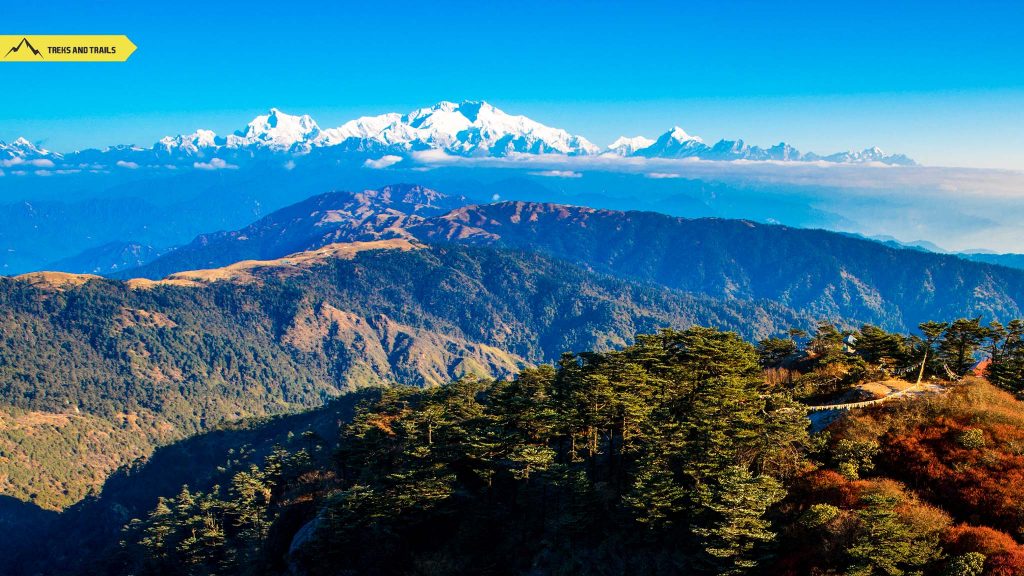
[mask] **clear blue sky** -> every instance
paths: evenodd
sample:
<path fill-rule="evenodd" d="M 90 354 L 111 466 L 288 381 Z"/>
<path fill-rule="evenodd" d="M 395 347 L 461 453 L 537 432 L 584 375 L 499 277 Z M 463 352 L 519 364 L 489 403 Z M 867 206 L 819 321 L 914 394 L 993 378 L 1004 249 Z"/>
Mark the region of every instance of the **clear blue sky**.
<path fill-rule="evenodd" d="M 272 105 L 292 113 L 311 113 L 322 126 L 333 126 L 358 115 L 408 110 L 442 100 L 485 99 L 502 108 L 583 135 L 603 146 L 620 134 L 654 136 L 676 124 L 709 140 L 740 137 L 762 146 L 785 140 L 802 149 L 827 152 L 876 144 L 932 164 L 1024 168 L 1024 2 L 860 2 L 854 3 L 808 2 L 584 2 L 323 2 L 47 2 L 9 2 L 0 11 L 0 34 L 83 33 L 128 34 L 139 48 L 127 64 L 0 64 L 0 140 L 23 135 L 58 151 L 117 143 L 150 144 L 161 136 L 205 127 L 229 133 Z"/>

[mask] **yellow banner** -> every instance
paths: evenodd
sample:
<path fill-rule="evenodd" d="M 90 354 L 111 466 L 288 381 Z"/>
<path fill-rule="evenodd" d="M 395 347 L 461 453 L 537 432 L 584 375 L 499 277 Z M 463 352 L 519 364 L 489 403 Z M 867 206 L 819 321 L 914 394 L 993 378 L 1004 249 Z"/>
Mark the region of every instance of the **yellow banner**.
<path fill-rule="evenodd" d="M 125 35 L 0 35 L 0 62 L 124 62 L 137 48 Z"/>

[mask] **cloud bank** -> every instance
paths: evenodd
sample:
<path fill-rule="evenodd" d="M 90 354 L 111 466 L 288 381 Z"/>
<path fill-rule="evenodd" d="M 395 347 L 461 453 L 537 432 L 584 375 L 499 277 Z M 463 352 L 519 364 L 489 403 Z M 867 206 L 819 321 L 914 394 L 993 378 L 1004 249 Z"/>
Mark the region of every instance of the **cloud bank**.
<path fill-rule="evenodd" d="M 465 158 L 432 151 L 412 154 L 413 161 L 422 167 L 473 167 L 520 171 L 532 176 L 575 178 L 582 184 L 572 191 L 584 195 L 592 191 L 585 184 L 603 174 L 633 175 L 649 182 L 650 188 L 637 183 L 634 195 L 653 210 L 668 211 L 656 194 L 678 195 L 688 181 L 725 184 L 724 190 L 713 189 L 713 198 L 694 197 L 692 204 L 706 203 L 710 214 L 719 208 L 725 217 L 739 217 L 780 222 L 801 227 L 820 227 L 869 235 L 891 235 L 903 241 L 928 240 L 950 250 L 984 249 L 1024 253 L 1024 171 L 920 166 L 891 166 L 877 163 L 843 164 L 824 162 L 714 161 L 693 159 L 627 158 L 609 155 L 593 156 L 525 155 L 496 158 Z"/>
<path fill-rule="evenodd" d="M 412 152 L 413 161 L 425 166 L 468 166 L 527 169 L 536 175 L 551 176 L 561 173 L 584 173 L 590 171 L 642 174 L 653 179 L 681 178 L 841 187 L 846 188 L 874 188 L 941 189 L 946 191 L 990 197 L 997 195 L 1020 198 L 1024 195 L 1024 171 L 920 166 L 894 166 L 877 163 L 848 164 L 828 162 L 749 161 L 745 160 L 721 161 L 687 158 L 681 159 L 625 157 L 608 154 L 596 156 L 568 156 L 555 154 L 519 155 L 497 158 L 471 158 L 449 155 L 440 151 Z"/>

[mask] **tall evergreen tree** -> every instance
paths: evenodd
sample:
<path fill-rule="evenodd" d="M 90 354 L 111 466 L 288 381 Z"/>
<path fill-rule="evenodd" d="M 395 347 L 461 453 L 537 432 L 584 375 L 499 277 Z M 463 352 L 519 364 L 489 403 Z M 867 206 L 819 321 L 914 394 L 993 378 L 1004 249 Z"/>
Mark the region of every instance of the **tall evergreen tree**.
<path fill-rule="evenodd" d="M 939 357 L 949 369 L 958 375 L 965 375 L 975 363 L 974 356 L 988 336 L 988 328 L 981 325 L 980 317 L 971 319 L 959 319 L 951 323 L 945 330 L 939 343 Z"/>

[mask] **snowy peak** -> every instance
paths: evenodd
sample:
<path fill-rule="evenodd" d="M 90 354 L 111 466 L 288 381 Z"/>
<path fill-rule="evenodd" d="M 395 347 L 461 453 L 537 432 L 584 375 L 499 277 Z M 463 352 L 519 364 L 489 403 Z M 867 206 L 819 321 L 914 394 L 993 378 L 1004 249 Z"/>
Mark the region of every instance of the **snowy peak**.
<path fill-rule="evenodd" d="M 61 158 L 61 155 L 37 146 L 22 136 L 7 144 L 0 140 L 0 160 L 30 160 L 54 158 Z"/>
<path fill-rule="evenodd" d="M 563 130 L 546 126 L 523 116 L 510 115 L 484 101 L 464 101 L 460 103 L 443 101 L 430 107 L 414 110 L 404 115 L 394 113 L 371 117 L 364 117 L 348 122 L 337 128 L 324 130 L 318 144 L 328 146 L 343 144 L 350 148 L 367 150 L 377 148 L 391 149 L 398 152 L 434 149 L 461 156 L 506 156 L 514 154 L 529 154 L 552 153 L 575 155 L 595 154 L 600 150 L 584 138 L 570 134 Z"/>
<path fill-rule="evenodd" d="M 390 113 L 377 116 L 359 118 L 345 123 L 341 127 L 324 129 L 321 133 L 320 143 L 325 146 L 331 146 L 340 144 L 348 139 L 367 140 L 378 137 L 390 126 L 396 123 L 402 116 L 396 113 Z"/>
<path fill-rule="evenodd" d="M 676 126 L 666 134 L 669 138 L 678 142 L 682 142 L 693 141 L 702 142 L 701 138 L 690 135 L 683 129 L 680 126 Z"/>
<path fill-rule="evenodd" d="M 911 166 L 916 164 L 913 160 L 903 155 L 888 155 L 875 146 L 859 152 L 845 152 L 822 157 L 812 153 L 805 154 L 785 142 L 766 148 L 750 145 L 741 139 L 731 140 L 722 139 L 712 146 L 706 145 L 702 139 L 689 134 L 678 126 L 676 126 L 664 133 L 646 147 L 638 147 L 628 152 L 628 143 L 636 139 L 621 138 L 608 148 L 609 152 L 624 156 L 631 156 L 651 158 L 692 158 L 704 160 L 729 161 L 741 160 L 754 161 L 778 161 L 782 162 L 803 161 L 823 161 L 833 163 L 876 163 Z"/>
<path fill-rule="evenodd" d="M 689 134 L 678 125 L 660 136 L 648 147 L 639 150 L 632 155 L 643 157 L 654 158 L 678 158 L 699 157 L 710 149 L 704 144 L 702 139 Z"/>
<path fill-rule="evenodd" d="M 213 131 L 200 129 L 191 134 L 164 137 L 154 145 L 154 150 L 158 153 L 172 156 L 179 154 L 187 157 L 200 156 L 205 148 L 213 148 L 224 143 Z"/>
<path fill-rule="evenodd" d="M 296 116 L 287 114 L 275 108 L 271 108 L 267 114 L 258 116 L 248 124 L 245 130 L 236 132 L 233 136 L 228 136 L 227 145 L 233 147 L 241 147 L 250 145 L 265 146 L 269 148 L 283 150 L 290 149 L 297 144 L 308 144 L 320 135 L 320 129 L 316 122 L 308 115 Z"/>
<path fill-rule="evenodd" d="M 264 148 L 276 151 L 289 151 L 298 152 L 307 151 L 321 139 L 321 130 L 315 121 L 308 115 L 296 116 L 285 113 L 276 108 L 272 108 L 265 114 L 256 116 L 246 127 L 225 138 L 217 136 L 214 131 L 199 129 L 191 134 L 165 137 L 159 140 L 154 146 L 154 151 L 163 155 L 201 156 L 208 152 L 224 147 L 231 149 L 252 148 Z"/>
<path fill-rule="evenodd" d="M 767 152 L 769 159 L 775 161 L 798 161 L 803 159 L 803 156 L 801 152 L 795 148 L 784 142 L 780 142 L 780 143 L 768 149 Z"/>
<path fill-rule="evenodd" d="M 706 159 L 721 160 L 729 161 L 736 160 L 744 160 L 763 161 L 771 159 L 768 152 L 764 149 L 756 146 L 751 146 L 745 143 L 743 139 L 733 140 L 723 140 L 718 142 L 702 157 Z"/>
<path fill-rule="evenodd" d="M 530 154 L 553 153 L 581 155 L 598 153 L 598 148 L 584 138 L 570 134 L 564 130 L 549 127 L 523 116 L 510 115 L 484 101 L 466 101 L 458 103 L 444 101 L 429 108 L 418 109 L 398 119 L 384 130 L 385 140 L 391 143 L 405 143 L 413 149 L 422 148 L 441 149 L 452 154 L 466 156 L 507 156 L 513 154 Z"/>
<path fill-rule="evenodd" d="M 207 155 L 225 149 L 229 151 L 265 149 L 274 152 L 310 153 L 314 150 L 331 148 L 335 153 L 359 153 L 365 155 L 403 155 L 426 150 L 439 150 L 451 155 L 470 157 L 502 157 L 525 154 L 552 154 L 578 156 L 601 154 L 602 150 L 583 137 L 542 124 L 522 115 L 511 115 L 485 101 L 468 100 L 460 102 L 444 101 L 403 114 L 391 113 L 357 118 L 334 128 L 321 129 L 309 115 L 295 116 L 272 107 L 268 113 L 258 116 L 244 128 L 224 138 L 208 130 L 198 130 L 192 134 L 163 138 L 153 147 L 158 154 L 189 158 Z M 839 163 L 877 163 L 913 165 L 913 160 L 901 155 L 887 155 L 878 148 L 822 156 L 804 153 L 783 142 L 766 149 L 748 145 L 742 140 L 721 140 L 712 146 L 677 125 L 655 139 L 640 136 L 619 138 L 604 150 L 609 154 L 626 157 L 667 158 L 692 158 L 709 160 L 794 161 L 814 160 Z"/>
<path fill-rule="evenodd" d="M 632 156 L 638 151 L 649 147 L 655 143 L 655 140 L 641 136 L 631 137 L 622 136 L 617 139 L 607 147 L 611 153 L 621 156 Z"/>

